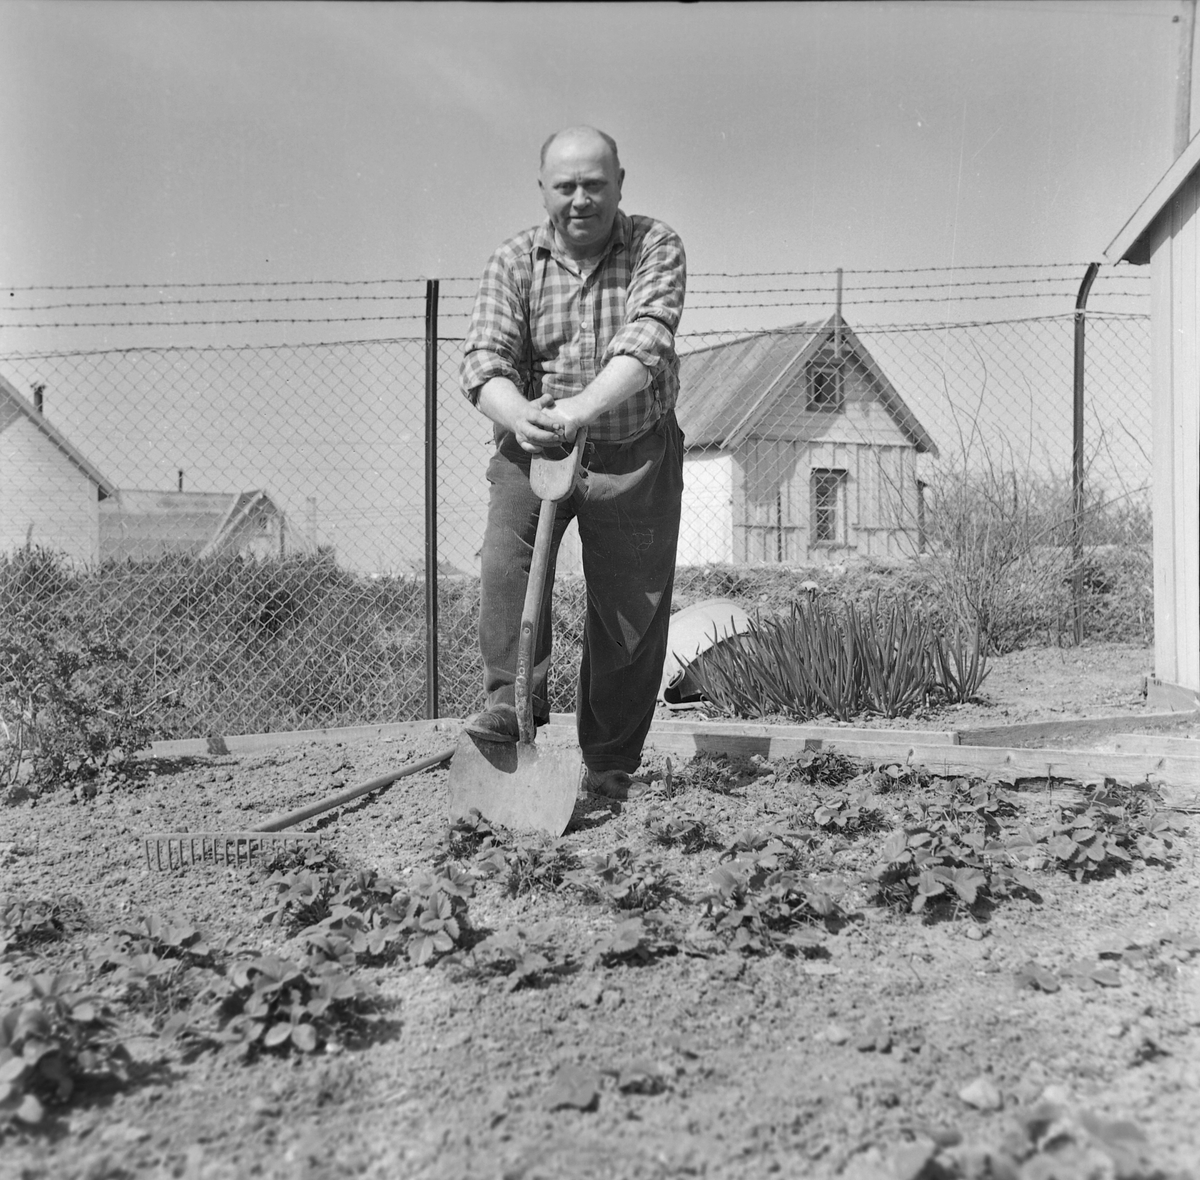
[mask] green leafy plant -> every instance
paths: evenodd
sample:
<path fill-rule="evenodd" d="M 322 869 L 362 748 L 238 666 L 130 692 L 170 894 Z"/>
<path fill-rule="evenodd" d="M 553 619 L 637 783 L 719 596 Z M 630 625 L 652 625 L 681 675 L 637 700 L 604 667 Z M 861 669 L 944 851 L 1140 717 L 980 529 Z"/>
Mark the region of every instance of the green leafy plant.
<path fill-rule="evenodd" d="M 22 775 L 22 764 L 28 762 L 36 786 L 49 787 L 78 779 L 105 778 L 112 774 L 116 760 L 146 747 L 154 734 L 154 700 L 148 700 L 145 683 L 133 667 L 129 650 L 109 636 L 107 624 L 50 609 L 18 613 L 0 622 L 0 788 L 12 787 Z"/>
<path fill-rule="evenodd" d="M 823 829 L 849 836 L 877 830 L 883 825 L 882 811 L 875 805 L 874 794 L 870 790 L 829 797 L 811 811 L 811 822 Z"/>
<path fill-rule="evenodd" d="M 1176 837 L 1185 829 L 1169 814 L 1111 786 L 1095 792 L 1078 807 L 1066 809 L 1060 822 L 1053 826 L 1046 840 L 1046 848 L 1057 867 L 1070 873 L 1078 880 L 1130 867 L 1135 858 L 1168 863 L 1177 858 Z"/>
<path fill-rule="evenodd" d="M 715 838 L 704 821 L 688 816 L 668 815 L 657 808 L 652 808 L 646 817 L 645 824 L 647 832 L 655 843 L 664 847 L 678 847 L 686 854 L 695 853 L 707 848 L 718 846 Z"/>
<path fill-rule="evenodd" d="M 753 954 L 777 950 L 793 953 L 815 950 L 822 941 L 814 926 L 842 916 L 838 900 L 845 887 L 836 877 L 814 878 L 798 872 L 799 852 L 775 829 L 739 832 L 725 852 L 725 862 L 709 876 L 709 888 L 702 898 L 702 926 L 728 940 L 731 949 Z"/>
<path fill-rule="evenodd" d="M 501 852 L 499 858 L 503 865 L 506 891 L 510 896 L 516 897 L 536 892 L 552 891 L 562 884 L 569 873 L 579 868 L 578 857 L 563 840 L 556 841 L 534 835 L 519 838 L 509 847 Z"/>
<path fill-rule="evenodd" d="M 48 897 L 22 897 L 16 894 L 0 894 L 0 952 L 8 948 L 26 949 L 38 943 L 60 939 L 70 929 L 79 927 L 83 922 L 83 905 L 75 895 L 63 893 Z"/>
<path fill-rule="evenodd" d="M 474 892 L 475 878 L 455 864 L 445 864 L 431 872 L 417 872 L 406 886 L 371 869 L 353 869 L 326 862 L 319 856 L 296 870 L 272 872 L 266 883 L 276 894 L 262 912 L 263 919 L 277 925 L 285 923 L 303 939 L 312 955 L 352 968 L 360 956 L 385 961 L 403 948 L 414 963 L 424 964 L 454 948 L 462 936 L 466 901 Z"/>
<path fill-rule="evenodd" d="M 155 913 L 140 918 L 126 927 L 118 927 L 106 941 L 98 955 L 100 971 L 109 973 L 113 985 L 122 990 L 124 996 L 150 1008 L 156 1019 L 186 1008 L 203 988 L 206 972 L 214 969 L 223 945 L 212 945 L 199 930 L 185 923 L 168 920 Z"/>
<path fill-rule="evenodd" d="M 211 988 L 216 1001 L 213 1012 L 217 1025 L 214 1038 L 249 1057 L 263 1051 L 286 1052 L 292 1048 L 309 1054 L 356 1031 L 376 1016 L 377 1003 L 373 992 L 329 962 L 310 960 L 299 963 L 275 956 L 268 955 L 234 961 Z M 180 1029 L 198 1037 L 207 1034 L 190 1027 Z"/>
<path fill-rule="evenodd" d="M 506 977 L 508 991 L 540 986 L 571 969 L 571 963 L 557 959 L 555 950 L 549 945 L 547 932 L 539 929 L 514 928 L 492 933 L 471 949 L 472 960 L 486 972 Z"/>
<path fill-rule="evenodd" d="M 935 699 L 957 702 L 972 697 L 987 674 L 981 633 L 958 628 L 949 639 L 940 637 L 927 617 L 905 602 L 884 603 L 879 595 L 860 607 L 849 601 L 836 606 L 816 596 L 792 602 L 788 615 L 754 619 L 747 632 L 713 644 L 690 665 L 701 691 L 720 711 L 736 716 L 759 717 L 780 714 L 806 721 L 826 714 L 845 721 L 865 711 L 891 717 L 906 716 Z"/>
<path fill-rule="evenodd" d="M 10 1122 L 37 1124 L 43 1119 L 47 1105 L 68 1103 L 82 1081 L 101 1077 L 127 1080 L 130 1059 L 127 1049 L 115 1034 L 115 1023 L 107 1008 L 94 996 L 83 990 L 83 979 L 76 974 L 37 974 L 24 978 L 0 977 L 0 1131 Z"/>
<path fill-rule="evenodd" d="M 617 922 L 608 930 L 599 935 L 587 955 L 588 966 L 646 965 L 661 956 L 675 953 L 678 949 L 674 941 L 665 935 L 658 921 L 650 914 L 627 917 Z"/>
<path fill-rule="evenodd" d="M 564 879 L 579 888 L 590 898 L 601 902 L 618 911 L 626 912 L 652 909 L 662 904 L 672 892 L 672 880 L 659 861 L 647 852 L 634 852 L 623 846 L 613 851 L 590 859 L 583 868 L 566 873 Z"/>

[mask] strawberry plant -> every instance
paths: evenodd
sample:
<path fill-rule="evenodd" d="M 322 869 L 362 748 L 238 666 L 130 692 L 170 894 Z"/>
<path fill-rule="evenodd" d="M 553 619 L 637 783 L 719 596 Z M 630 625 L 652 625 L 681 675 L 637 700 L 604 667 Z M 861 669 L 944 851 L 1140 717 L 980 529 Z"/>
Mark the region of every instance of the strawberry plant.
<path fill-rule="evenodd" d="M 170 922 L 154 913 L 140 918 L 127 927 L 119 927 L 105 942 L 98 955 L 100 971 L 111 973 L 111 982 L 126 997 L 148 1007 L 156 1018 L 188 1006 L 202 988 L 206 973 L 214 968 L 222 946 L 212 946 L 197 929 L 189 925 Z"/>
<path fill-rule="evenodd" d="M 874 797 L 870 790 L 843 795 L 833 796 L 813 809 L 811 816 L 812 822 L 823 829 L 845 835 L 855 835 L 879 829 L 883 823 L 882 813 L 874 804 Z"/>
<path fill-rule="evenodd" d="M 49 898 L 43 897 L 28 898 L 13 894 L 0 894 L 0 952 L 7 948 L 24 949 L 38 943 L 57 940 L 69 929 L 80 927 L 83 921 L 83 906 L 78 898 L 69 894 L 59 894 Z"/>
<path fill-rule="evenodd" d="M 587 897 L 602 902 L 619 911 L 641 911 L 661 905 L 671 893 L 671 881 L 660 862 L 646 852 L 634 853 L 623 846 L 612 852 L 592 858 L 584 868 L 567 873 L 564 879 L 582 890 Z"/>
<path fill-rule="evenodd" d="M 841 913 L 837 898 L 845 886 L 833 878 L 818 880 L 798 872 L 799 854 L 776 829 L 741 831 L 726 849 L 725 862 L 710 875 L 710 887 L 702 899 L 702 926 L 728 939 L 730 948 L 756 954 L 780 949 L 791 953 L 814 949 L 822 940 L 813 928 L 818 923 L 837 918 Z"/>
<path fill-rule="evenodd" d="M 1110 787 L 1096 791 L 1080 806 L 1064 810 L 1060 822 L 1054 825 L 1046 841 L 1046 849 L 1058 868 L 1070 873 L 1080 882 L 1086 877 L 1129 868 L 1134 859 L 1168 862 L 1178 858 L 1174 839 L 1185 829 L 1166 812 L 1156 810 L 1134 796 L 1125 796 L 1117 788 Z"/>
<path fill-rule="evenodd" d="M 677 949 L 673 941 L 665 937 L 651 915 L 628 917 L 618 922 L 598 938 L 588 953 L 587 961 L 590 966 L 645 965 L 661 955 L 674 953 Z"/>
<path fill-rule="evenodd" d="M 215 1040 L 228 1044 L 247 1057 L 265 1051 L 285 1052 L 291 1049 L 309 1053 L 356 1030 L 375 1015 L 374 993 L 330 963 L 310 959 L 300 963 L 268 955 L 235 961 L 211 987 L 216 1000 L 213 1013 L 218 1025 Z M 186 1029 L 193 1036 L 205 1036 L 202 1030 Z"/>
<path fill-rule="evenodd" d="M 476 945 L 470 952 L 474 962 L 488 972 L 506 977 L 508 991 L 515 991 L 523 987 L 537 987 L 571 969 L 569 962 L 556 961 L 555 952 L 548 944 L 546 933 L 539 929 L 514 928 L 493 933 Z"/>
<path fill-rule="evenodd" d="M 694 853 L 716 845 L 716 841 L 704 821 L 688 816 L 667 816 L 660 809 L 652 808 L 645 820 L 646 830 L 655 843 L 664 847 L 679 847 L 684 854 Z"/>
<path fill-rule="evenodd" d="M 113 1017 L 99 1000 L 82 990 L 83 978 L 72 974 L 38 974 L 23 978 L 0 977 L 0 1130 L 12 1122 L 35 1124 L 43 1119 L 46 1105 L 68 1103 L 82 1080 L 106 1077 L 126 1080 L 130 1057 L 124 1045 L 115 1037 Z"/>

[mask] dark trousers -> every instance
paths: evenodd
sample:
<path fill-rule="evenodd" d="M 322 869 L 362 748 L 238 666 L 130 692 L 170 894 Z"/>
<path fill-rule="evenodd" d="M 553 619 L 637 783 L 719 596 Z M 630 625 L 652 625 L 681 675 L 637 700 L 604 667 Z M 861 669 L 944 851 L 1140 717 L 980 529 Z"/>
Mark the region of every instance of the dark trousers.
<path fill-rule="evenodd" d="M 653 716 L 666 650 L 682 495 L 683 439 L 672 411 L 648 433 L 628 443 L 587 443 L 580 481 L 572 496 L 557 506 L 549 573 L 536 635 L 532 689 L 534 717 L 543 721 L 550 712 L 545 689 L 551 654 L 551 602 L 555 561 L 562 536 L 572 517 L 578 520 L 588 601 L 577 700 L 578 737 L 586 765 L 593 770 L 636 771 Z M 540 504 L 528 485 L 529 457 L 506 432 L 501 435 L 487 472 L 490 486 L 489 512 L 482 551 L 480 637 L 488 705 L 513 704 L 517 647 L 521 615 Z"/>

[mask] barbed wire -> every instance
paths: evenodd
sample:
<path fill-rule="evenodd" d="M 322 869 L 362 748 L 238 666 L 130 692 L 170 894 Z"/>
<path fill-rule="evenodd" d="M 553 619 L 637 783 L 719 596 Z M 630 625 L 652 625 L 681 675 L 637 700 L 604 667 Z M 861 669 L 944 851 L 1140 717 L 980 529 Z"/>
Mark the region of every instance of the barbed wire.
<path fill-rule="evenodd" d="M 271 288 L 302 286 L 379 286 L 401 283 L 425 283 L 433 279 L 441 283 L 465 282 L 479 283 L 478 275 L 366 279 L 324 279 L 252 280 L 163 283 L 36 284 L 22 285 L 0 284 L 0 288 L 9 292 L 60 291 L 172 290 Z M 842 269 L 843 275 L 886 275 L 982 272 L 1022 270 L 1077 270 L 1088 266 L 1087 262 L 1066 262 L 1062 263 L 1022 263 L 925 267 Z M 744 278 L 836 276 L 837 268 L 816 270 L 792 270 L 745 272 L 693 272 L 690 278 Z M 404 298 L 422 298 L 421 294 Z"/>
<path fill-rule="evenodd" d="M 247 305 L 258 304 L 418 302 L 425 299 L 425 294 L 398 294 L 360 295 L 253 296 L 232 295 L 222 297 L 145 300 L 93 300 L 40 304 L 11 305 L 0 310 L 7 312 L 39 312 L 70 309 L 174 307 L 231 304 Z M 850 285 L 843 288 L 843 295 L 865 292 L 914 291 L 944 289 L 961 290 L 981 287 L 1059 285 L 1071 281 L 1060 277 L 975 280 L 950 280 L 928 283 Z M 824 286 L 775 287 L 759 286 L 743 287 L 691 288 L 691 293 L 698 296 L 727 295 L 809 294 L 829 289 Z M 463 302 L 474 299 L 472 294 L 441 293 L 440 300 Z M 1014 298 L 1048 295 L 1063 297 L 1072 292 L 1059 290 L 1051 292 L 1033 292 L 1028 296 L 1013 295 Z M 1130 273 L 1123 277 L 1150 280 L 1148 275 Z"/>

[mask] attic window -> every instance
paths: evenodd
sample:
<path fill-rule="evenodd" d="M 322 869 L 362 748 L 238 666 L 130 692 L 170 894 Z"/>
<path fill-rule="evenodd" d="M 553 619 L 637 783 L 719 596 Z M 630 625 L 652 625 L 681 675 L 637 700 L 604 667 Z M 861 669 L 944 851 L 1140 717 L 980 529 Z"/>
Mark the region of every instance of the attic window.
<path fill-rule="evenodd" d="M 810 411 L 840 411 L 843 406 L 843 365 L 829 354 L 818 358 L 811 363 L 808 370 L 808 385 L 806 409 Z"/>
<path fill-rule="evenodd" d="M 836 545 L 844 544 L 846 536 L 846 497 L 847 471 L 840 469 L 813 468 L 811 478 L 812 539 L 813 544 Z"/>

